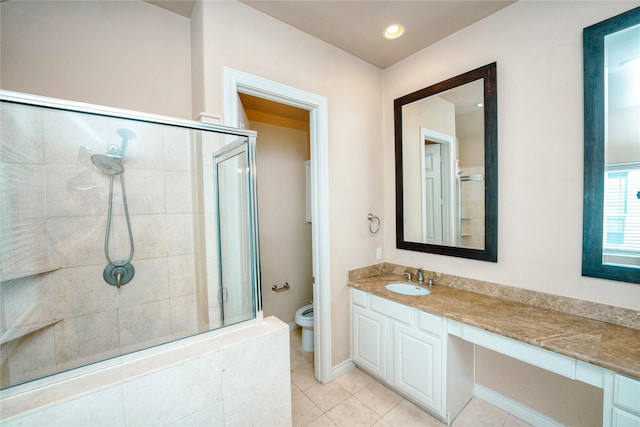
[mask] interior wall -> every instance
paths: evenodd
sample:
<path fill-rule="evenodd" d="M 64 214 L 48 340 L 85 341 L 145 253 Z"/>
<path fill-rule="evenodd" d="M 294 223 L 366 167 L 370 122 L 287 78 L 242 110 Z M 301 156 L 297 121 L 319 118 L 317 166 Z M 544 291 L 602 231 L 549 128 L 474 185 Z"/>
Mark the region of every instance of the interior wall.
<path fill-rule="evenodd" d="M 0 3 L 0 49 L 1 53 L 0 72 L 2 89 L 190 119 L 191 115 L 191 93 L 190 20 L 184 17 L 141 1 L 38 1 L 13 0 Z"/>
<path fill-rule="evenodd" d="M 640 285 L 581 276 L 583 175 L 583 75 L 582 28 L 638 6 L 638 1 L 610 1 L 586 2 L 564 1 L 542 2 L 520 1 L 385 70 L 383 103 L 384 203 L 385 261 L 453 274 L 481 280 L 633 309 L 640 309 Z M 497 61 L 499 173 L 498 263 L 492 263 L 395 249 L 395 217 L 393 99 L 486 64 Z"/>
<path fill-rule="evenodd" d="M 313 297 L 313 279 L 311 246 L 312 242 L 311 223 L 306 222 L 306 195 L 305 166 L 304 161 L 310 159 L 309 132 L 254 121 L 250 121 L 249 128 L 258 132 L 257 153 L 257 168 L 260 179 L 258 189 L 258 206 L 260 229 L 260 245 L 261 279 L 264 317 L 274 315 L 284 322 L 289 323 L 294 322 L 296 310 L 305 305 L 309 304 Z M 271 289 L 274 284 L 280 287 L 285 283 L 289 283 L 290 289 L 275 292 Z"/>
<path fill-rule="evenodd" d="M 332 366 L 350 360 L 349 331 L 349 300 L 347 274 L 349 270 L 376 263 L 376 247 L 382 247 L 382 233 L 371 237 L 368 228 L 367 212 L 378 215 L 382 212 L 381 137 L 381 70 L 334 47 L 236 1 L 203 2 L 196 5 L 191 18 L 202 19 L 204 31 L 201 35 L 204 52 L 204 99 L 203 110 L 210 114 L 223 115 L 223 67 L 226 66 L 322 96 L 328 99 L 328 139 L 330 235 Z M 395 217 L 380 216 L 383 224 Z"/>

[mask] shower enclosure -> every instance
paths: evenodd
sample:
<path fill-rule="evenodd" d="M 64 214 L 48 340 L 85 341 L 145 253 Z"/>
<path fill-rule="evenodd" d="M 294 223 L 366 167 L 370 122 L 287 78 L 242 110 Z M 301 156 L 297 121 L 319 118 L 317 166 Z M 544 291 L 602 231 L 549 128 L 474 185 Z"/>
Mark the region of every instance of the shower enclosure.
<path fill-rule="evenodd" d="M 260 315 L 258 240 L 255 189 L 255 136 L 253 132 L 196 122 L 1 91 L 0 197 L 0 386 L 4 388 L 156 345 L 252 319 Z"/>

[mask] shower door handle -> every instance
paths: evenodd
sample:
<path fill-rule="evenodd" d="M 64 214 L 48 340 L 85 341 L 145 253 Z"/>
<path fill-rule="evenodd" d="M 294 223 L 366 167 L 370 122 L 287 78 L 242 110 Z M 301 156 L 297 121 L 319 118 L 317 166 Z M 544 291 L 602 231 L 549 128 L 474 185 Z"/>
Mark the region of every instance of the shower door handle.
<path fill-rule="evenodd" d="M 228 301 L 228 292 L 226 288 L 222 287 L 218 289 L 218 300 L 219 304 L 223 304 L 223 303 Z"/>

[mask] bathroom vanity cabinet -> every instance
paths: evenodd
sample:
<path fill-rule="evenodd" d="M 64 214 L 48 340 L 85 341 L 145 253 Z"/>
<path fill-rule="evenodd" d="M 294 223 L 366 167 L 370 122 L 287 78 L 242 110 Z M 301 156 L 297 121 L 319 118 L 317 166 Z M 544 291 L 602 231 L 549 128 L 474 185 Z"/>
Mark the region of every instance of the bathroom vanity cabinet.
<path fill-rule="evenodd" d="M 351 346 L 353 362 L 417 405 L 450 424 L 474 395 L 493 399 L 497 395 L 486 395 L 487 391 L 474 383 L 475 346 L 480 346 L 564 377 L 603 389 L 603 426 L 624 427 L 640 427 L 640 380 L 587 362 L 579 357 L 572 357 L 461 322 L 459 318 L 449 318 L 415 307 L 421 303 L 410 304 L 397 302 L 376 294 L 384 294 L 384 283 L 379 281 L 370 286 L 374 292 L 351 287 Z M 508 398 L 498 398 L 525 420 L 534 425 L 561 425 L 555 420 Z M 440 288 L 426 299 L 436 306 L 435 300 L 450 308 L 446 288 Z M 452 293 L 459 305 L 464 305 L 460 291 Z M 635 333 L 625 329 L 622 334 L 632 341 Z M 466 317 L 473 317 L 474 305 L 469 305 Z M 515 313 L 500 313 L 511 319 Z"/>
<path fill-rule="evenodd" d="M 418 405 L 444 420 L 454 417 L 473 396 L 471 371 L 467 367 L 472 366 L 473 351 L 472 346 L 467 346 L 466 351 L 460 351 L 463 342 L 452 342 L 452 360 L 447 360 L 447 319 L 352 288 L 351 290 L 352 354 L 353 361 L 359 366 Z M 456 390 L 456 400 L 447 406 L 445 385 L 448 379 L 451 384 L 451 390 Z M 455 387 L 454 384 L 463 384 L 463 387 Z M 452 372 L 458 375 L 454 378 Z"/>

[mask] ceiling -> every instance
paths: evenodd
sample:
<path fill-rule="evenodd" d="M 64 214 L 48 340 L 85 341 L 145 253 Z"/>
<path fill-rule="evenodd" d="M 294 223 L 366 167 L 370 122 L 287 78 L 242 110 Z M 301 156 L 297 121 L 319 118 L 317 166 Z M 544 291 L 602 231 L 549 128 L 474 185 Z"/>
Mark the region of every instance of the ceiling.
<path fill-rule="evenodd" d="M 239 0 L 243 3 L 347 52 L 383 70 L 434 43 L 512 4 L 514 0 L 487 1 L 483 0 L 438 0 L 393 0 L 389 1 L 373 0 L 334 1 L 330 0 L 255 0 Z M 191 14 L 195 0 L 145 0 L 151 3 L 187 17 Z M 405 35 L 397 40 L 387 40 L 382 37 L 382 33 L 386 26 L 396 23 L 403 24 L 406 29 Z"/>

